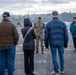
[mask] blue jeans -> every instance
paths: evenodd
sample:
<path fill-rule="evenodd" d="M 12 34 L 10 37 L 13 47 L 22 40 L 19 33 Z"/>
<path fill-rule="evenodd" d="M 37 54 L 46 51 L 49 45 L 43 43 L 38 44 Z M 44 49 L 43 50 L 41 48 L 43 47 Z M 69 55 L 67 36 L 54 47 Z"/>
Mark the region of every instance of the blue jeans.
<path fill-rule="evenodd" d="M 16 50 L 15 46 L 0 46 L 0 75 L 5 75 L 5 64 L 7 60 L 7 63 L 8 75 L 14 75 L 14 66 L 15 54 L 15 50 Z"/>
<path fill-rule="evenodd" d="M 54 69 L 55 72 L 59 72 L 59 68 L 57 60 L 57 49 L 58 51 L 58 52 L 60 60 L 60 70 L 63 71 L 64 69 L 64 46 L 62 45 L 63 46 L 59 46 L 51 47 L 52 60 L 53 61 Z"/>

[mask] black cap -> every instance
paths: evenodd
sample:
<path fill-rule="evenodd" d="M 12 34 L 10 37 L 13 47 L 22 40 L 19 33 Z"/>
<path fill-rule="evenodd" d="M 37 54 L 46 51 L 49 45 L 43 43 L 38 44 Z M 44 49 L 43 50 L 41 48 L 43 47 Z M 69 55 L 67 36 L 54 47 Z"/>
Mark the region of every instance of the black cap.
<path fill-rule="evenodd" d="M 10 17 L 10 16 L 9 12 L 4 12 L 2 16 L 2 17 L 6 18 L 4 17 Z"/>
<path fill-rule="evenodd" d="M 53 16 L 57 16 L 58 14 L 58 12 L 57 11 L 53 11 L 52 14 Z"/>

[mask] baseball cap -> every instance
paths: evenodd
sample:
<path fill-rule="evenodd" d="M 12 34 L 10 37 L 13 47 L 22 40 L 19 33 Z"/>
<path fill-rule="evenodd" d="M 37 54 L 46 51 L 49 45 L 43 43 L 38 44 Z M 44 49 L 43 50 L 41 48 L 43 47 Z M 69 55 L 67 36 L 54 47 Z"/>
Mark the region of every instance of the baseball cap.
<path fill-rule="evenodd" d="M 2 17 L 6 18 L 4 17 L 10 17 L 10 16 L 9 12 L 4 12 L 2 16 Z"/>
<path fill-rule="evenodd" d="M 59 13 L 57 11 L 53 11 L 52 14 L 53 16 L 57 16 Z"/>

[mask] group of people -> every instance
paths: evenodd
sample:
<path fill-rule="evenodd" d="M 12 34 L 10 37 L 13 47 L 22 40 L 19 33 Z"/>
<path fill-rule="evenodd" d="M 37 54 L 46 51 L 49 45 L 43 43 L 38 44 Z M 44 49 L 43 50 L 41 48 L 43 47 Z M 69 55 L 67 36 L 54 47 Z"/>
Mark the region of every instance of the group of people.
<path fill-rule="evenodd" d="M 24 28 L 21 29 L 22 34 L 24 39 L 23 44 L 24 60 L 24 71 L 26 75 L 36 75 L 32 72 L 34 72 L 34 58 L 35 44 L 35 40 L 33 39 L 36 39 L 36 53 L 39 53 L 39 41 L 41 41 L 41 50 L 42 52 L 40 53 L 44 54 L 44 44 L 45 46 L 48 50 L 50 45 L 51 54 L 52 56 L 52 60 L 54 67 L 54 72 L 52 72 L 52 75 L 56 75 L 63 74 L 65 72 L 64 65 L 64 48 L 67 48 L 68 44 L 68 32 L 66 24 L 58 19 L 59 13 L 57 11 L 53 11 L 52 14 L 52 20 L 45 25 L 42 21 L 42 17 L 38 17 L 38 21 L 34 23 L 33 27 L 32 24 L 32 23 L 29 18 L 25 18 L 24 21 Z M 4 12 L 2 15 L 3 18 L 1 23 L 0 24 L 0 75 L 5 75 L 5 66 L 7 66 L 8 71 L 8 75 L 14 75 L 14 64 L 15 60 L 16 46 L 18 43 L 19 38 L 19 34 L 16 27 L 10 20 L 10 16 L 9 12 Z M 74 44 L 74 48 L 75 48 L 74 52 L 76 52 L 76 17 L 74 17 L 74 20 L 70 27 L 70 30 L 73 38 Z M 60 68 L 57 61 L 57 51 L 58 51 L 60 62 Z M 7 65 L 6 63 L 7 61 Z"/>

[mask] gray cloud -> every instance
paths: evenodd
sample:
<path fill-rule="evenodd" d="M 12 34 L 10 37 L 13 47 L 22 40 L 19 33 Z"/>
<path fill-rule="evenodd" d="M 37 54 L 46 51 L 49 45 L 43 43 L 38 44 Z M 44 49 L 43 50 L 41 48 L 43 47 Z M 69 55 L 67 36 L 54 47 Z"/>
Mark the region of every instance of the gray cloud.
<path fill-rule="evenodd" d="M 48 3 L 59 4 L 65 3 L 76 2 L 76 0 L 42 0 L 42 3 Z"/>
<path fill-rule="evenodd" d="M 32 3 L 37 3 L 33 0 L 0 0 L 0 8 L 3 9 L 1 8 L 5 9 L 3 8 L 9 9 L 7 8 L 12 9 L 10 8 L 15 9 L 28 8 L 32 7 Z M 27 6 L 27 4 L 28 4 L 28 5 Z"/>
<path fill-rule="evenodd" d="M 30 4 L 39 3 L 56 3 L 54 4 L 59 3 L 65 3 L 69 2 L 76 1 L 76 0 L 42 0 L 38 2 L 39 1 L 33 0 L 0 0 L 0 4 L 2 5 L 3 4 L 9 4 L 7 5 L 13 4 L 24 3 L 22 4 L 26 3 Z"/>
<path fill-rule="evenodd" d="M 31 10 L 34 10 L 35 11 L 34 8 L 37 9 L 37 5 L 39 9 L 39 5 L 41 6 L 46 6 L 47 8 L 48 4 L 52 3 L 51 4 L 61 4 L 64 3 L 65 4 L 65 3 L 69 3 L 69 2 L 76 2 L 76 0 L 40 0 L 39 2 L 38 0 L 0 0 L 0 13 L 7 10 L 7 11 L 15 12 L 16 11 L 16 12 L 21 12 L 22 11 L 22 14 L 24 10 L 26 12 L 28 9 L 30 10 L 30 8 L 32 8 Z M 44 8 L 42 7 L 42 9 Z M 36 5 L 36 8 L 35 5 Z M 38 5 L 38 4 L 40 4 Z M 41 8 L 41 7 L 40 7 Z M 49 9 L 48 10 L 49 10 Z"/>
<path fill-rule="evenodd" d="M 3 9 L 9 10 L 7 9 L 11 10 L 15 10 L 14 9 L 18 10 L 22 10 L 24 8 L 30 8 L 31 7 L 32 8 L 33 7 L 32 4 L 37 2 L 34 0 L 0 0 L 0 9 L 1 9 L 5 10 Z"/>
<path fill-rule="evenodd" d="M 0 0 L 0 4 L 11 4 L 24 3 L 36 3 L 36 1 L 34 0 Z"/>
<path fill-rule="evenodd" d="M 43 0 L 45 1 L 42 0 L 42 3 L 51 3 L 56 4 L 63 3 L 67 3 L 69 1 L 61 0 Z"/>

